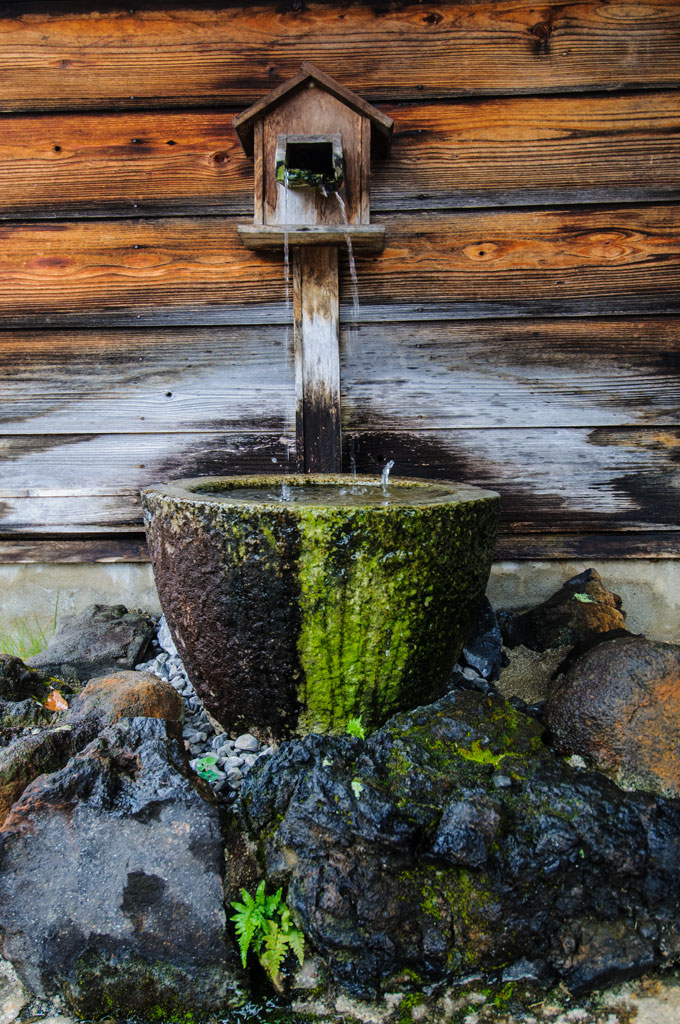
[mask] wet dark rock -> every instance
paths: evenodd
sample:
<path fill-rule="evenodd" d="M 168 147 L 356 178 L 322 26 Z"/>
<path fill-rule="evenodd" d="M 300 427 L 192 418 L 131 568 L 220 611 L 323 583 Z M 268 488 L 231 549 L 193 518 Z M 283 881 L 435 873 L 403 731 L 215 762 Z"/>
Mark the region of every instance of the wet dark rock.
<path fill-rule="evenodd" d="M 579 753 L 626 788 L 644 789 L 667 796 L 680 797 L 680 646 L 628 635 L 600 643 L 578 658 L 560 679 L 546 704 L 545 719 L 561 752 Z"/>
<path fill-rule="evenodd" d="M 585 640 L 595 634 L 625 628 L 625 614 L 621 610 L 621 598 L 604 587 L 599 573 L 591 568 L 565 582 L 561 589 L 540 605 L 521 614 L 503 612 L 498 615 L 504 642 L 507 647 L 512 648 L 523 645 L 537 652 L 564 645 L 573 645 Z"/>
<path fill-rule="evenodd" d="M 642 974 L 653 966 L 655 960 L 654 943 L 637 932 L 632 922 L 612 922 L 585 918 L 581 923 L 578 936 L 573 938 L 574 952 L 568 955 L 565 964 L 565 979 L 570 990 L 577 994 L 624 981 Z M 568 947 L 573 943 L 565 942 Z"/>
<path fill-rule="evenodd" d="M 257 764 L 243 785 L 242 810 L 249 835 L 256 844 L 271 885 L 286 887 L 288 904 L 313 949 L 326 961 L 333 981 L 351 995 L 370 999 L 406 977 L 416 986 L 465 978 L 473 971 L 525 973 L 527 963 L 536 964 L 543 983 L 559 978 L 583 990 L 676 959 L 680 950 L 680 803 L 622 791 L 600 773 L 573 769 L 541 743 L 542 725 L 519 713 L 500 697 L 457 689 L 434 704 L 396 717 L 367 739 L 311 736 L 283 745 L 277 753 Z M 639 922 L 657 921 L 658 934 L 641 933 Z"/>
<path fill-rule="evenodd" d="M 160 719 L 125 719 L 107 729 L 59 772 L 35 780 L 13 808 L 0 833 L 0 929 L 3 955 L 13 963 L 23 983 L 41 999 L 60 991 L 77 1012 L 88 1015 L 105 1009 L 166 1019 L 174 1014 L 207 1012 L 227 1007 L 239 998 L 241 971 L 236 951 L 225 939 L 225 913 L 222 898 L 223 844 L 218 812 L 208 787 L 186 768 L 179 742 L 172 735 L 172 725 Z"/>
<path fill-rule="evenodd" d="M 469 670 L 462 672 L 460 666 L 456 666 L 450 676 L 448 682 L 448 689 L 461 689 L 474 691 L 486 695 L 496 693 L 497 689 L 494 683 L 485 679 L 477 673 Z"/>
<path fill-rule="evenodd" d="M 19 798 L 29 784 L 40 775 L 56 771 L 64 765 L 73 752 L 73 738 L 70 728 L 57 727 L 44 729 L 35 734 L 17 736 L 0 751 L 0 828 L 12 806 Z"/>
<path fill-rule="evenodd" d="M 485 679 L 492 681 L 497 680 L 500 673 L 502 653 L 502 638 L 497 616 L 487 597 L 485 597 L 474 627 L 463 648 L 461 661 L 475 670 Z"/>
<path fill-rule="evenodd" d="M 47 725 L 53 717 L 53 712 L 47 710 L 33 698 L 20 701 L 0 701 L 0 746 L 4 745 L 1 738 L 3 730 L 16 730 Z"/>
<path fill-rule="evenodd" d="M 171 685 L 150 674 L 135 672 L 118 672 L 113 675 L 91 680 L 74 700 L 66 713 L 47 712 L 32 700 L 9 706 L 25 713 L 29 723 L 32 715 L 36 726 L 44 726 L 39 733 L 14 737 L 8 745 L 0 749 L 0 823 L 29 783 L 43 773 L 60 770 L 68 759 L 92 741 L 103 729 L 126 717 L 164 718 L 170 722 L 175 733 L 180 736 L 183 708 L 182 700 Z M 0 724 L 4 721 L 0 702 Z M 15 717 L 15 729 L 19 720 Z"/>
<path fill-rule="evenodd" d="M 0 702 L 20 702 L 34 698 L 44 699 L 55 685 L 54 681 L 48 684 L 48 676 L 43 672 L 29 667 L 19 658 L 0 653 Z"/>
<path fill-rule="evenodd" d="M 152 617 L 137 611 L 128 611 L 124 605 L 109 606 L 95 604 L 78 614 L 64 618 L 58 625 L 56 633 L 46 650 L 28 659 L 27 664 L 42 671 L 69 679 L 85 680 L 120 670 L 130 669 L 143 660 L 155 636 L 156 625 Z"/>

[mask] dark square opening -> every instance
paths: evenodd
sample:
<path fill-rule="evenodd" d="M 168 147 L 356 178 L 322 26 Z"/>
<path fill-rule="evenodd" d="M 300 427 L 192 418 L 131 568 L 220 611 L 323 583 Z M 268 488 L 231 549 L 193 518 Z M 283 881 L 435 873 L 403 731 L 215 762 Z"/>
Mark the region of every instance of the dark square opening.
<path fill-rule="evenodd" d="M 333 142 L 325 141 L 318 142 L 288 142 L 286 148 L 286 167 L 288 171 L 300 171 L 321 175 L 330 179 L 334 177 L 333 154 Z"/>

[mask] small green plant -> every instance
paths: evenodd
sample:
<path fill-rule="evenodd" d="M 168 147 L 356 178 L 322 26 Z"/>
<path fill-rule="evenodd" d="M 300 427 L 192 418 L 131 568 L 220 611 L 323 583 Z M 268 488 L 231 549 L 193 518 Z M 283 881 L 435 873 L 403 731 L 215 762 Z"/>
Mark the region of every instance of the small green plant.
<path fill-rule="evenodd" d="M 361 717 L 350 717 L 347 722 L 346 731 L 348 735 L 365 740 L 365 729 L 362 723 Z"/>
<path fill-rule="evenodd" d="M 260 962 L 277 991 L 281 991 L 282 985 L 280 974 L 281 967 L 289 951 L 293 950 L 301 966 L 304 961 L 304 937 L 302 932 L 293 925 L 288 907 L 282 899 L 282 889 L 267 897 L 265 893 L 265 880 L 258 885 L 254 898 L 243 887 L 240 892 L 244 903 L 232 902 L 231 906 L 237 911 L 231 919 L 234 923 L 243 966 L 246 967 L 248 951 L 252 947 Z"/>
<path fill-rule="evenodd" d="M 582 603 L 597 603 L 596 599 L 592 598 L 592 597 L 585 593 L 575 593 L 572 595 L 572 599 Z"/>
<path fill-rule="evenodd" d="M 217 757 L 214 755 L 205 755 L 197 760 L 196 765 L 196 771 L 199 776 L 209 782 L 217 782 L 220 778 L 220 773 L 215 767 L 217 763 Z"/>

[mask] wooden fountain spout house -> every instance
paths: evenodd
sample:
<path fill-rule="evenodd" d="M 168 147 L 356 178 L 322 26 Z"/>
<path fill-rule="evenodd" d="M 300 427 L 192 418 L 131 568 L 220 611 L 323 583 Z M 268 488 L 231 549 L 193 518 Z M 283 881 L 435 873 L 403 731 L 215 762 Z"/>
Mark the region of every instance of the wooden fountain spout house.
<path fill-rule="evenodd" d="M 346 247 L 361 253 L 381 251 L 384 245 L 384 226 L 370 224 L 370 156 L 388 153 L 394 121 L 307 62 L 302 64 L 300 72 L 233 120 L 246 154 L 254 157 L 254 222 L 237 228 L 242 241 L 249 248 L 292 252 L 294 330 L 298 452 L 303 452 L 305 472 L 339 472 L 341 468 L 338 247 Z"/>

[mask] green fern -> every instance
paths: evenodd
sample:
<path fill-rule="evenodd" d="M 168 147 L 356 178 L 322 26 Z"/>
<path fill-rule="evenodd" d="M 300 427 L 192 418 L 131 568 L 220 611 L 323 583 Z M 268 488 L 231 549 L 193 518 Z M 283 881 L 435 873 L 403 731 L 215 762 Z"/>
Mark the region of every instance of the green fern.
<path fill-rule="evenodd" d="M 241 889 L 243 903 L 232 902 L 231 906 L 237 911 L 230 919 L 234 924 L 243 966 L 246 967 L 248 953 L 251 946 L 276 989 L 281 990 L 280 970 L 289 950 L 294 952 L 301 965 L 304 961 L 304 935 L 293 926 L 288 906 L 282 900 L 282 889 L 267 897 L 265 893 L 265 880 L 258 885 L 254 898 L 245 889 Z"/>

